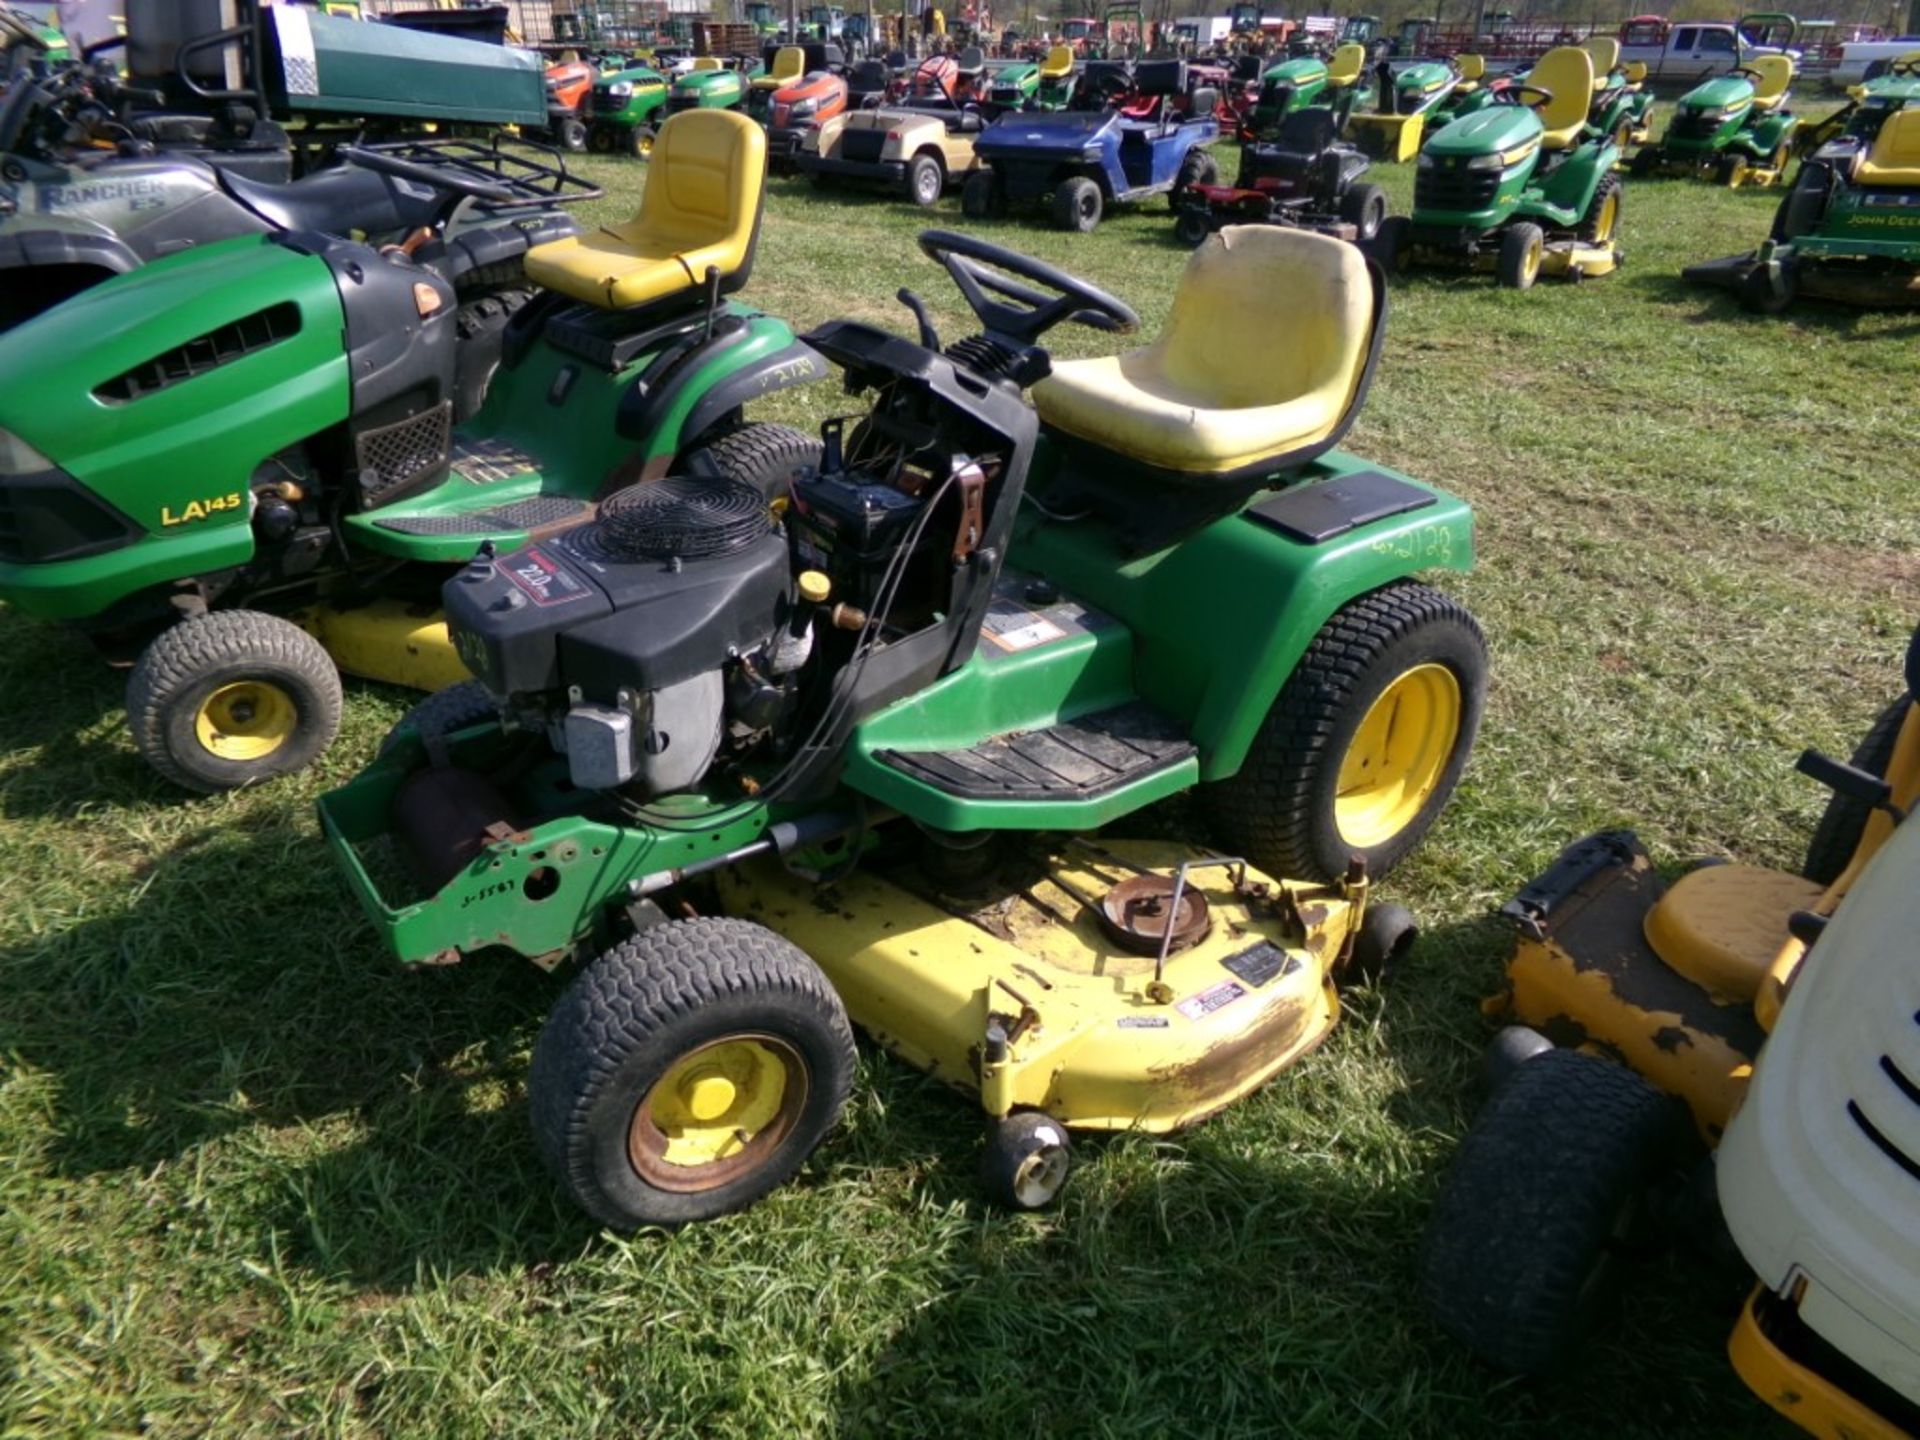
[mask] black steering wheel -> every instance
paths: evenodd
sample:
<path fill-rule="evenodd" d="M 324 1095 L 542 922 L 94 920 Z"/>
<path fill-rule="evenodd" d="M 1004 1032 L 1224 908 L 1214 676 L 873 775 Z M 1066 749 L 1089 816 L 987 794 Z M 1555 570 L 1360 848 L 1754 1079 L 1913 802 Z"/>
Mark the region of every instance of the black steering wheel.
<path fill-rule="evenodd" d="M 1139 327 L 1138 313 L 1112 295 L 1051 265 L 973 236 L 930 229 L 919 236 L 921 251 L 944 266 L 986 331 L 1029 346 L 1054 326 L 1069 320 L 1111 333 L 1130 333 Z M 1020 283 L 1029 280 L 1041 290 Z"/>
<path fill-rule="evenodd" d="M 340 146 L 336 152 L 344 162 L 441 192 L 494 203 L 514 204 L 523 202 L 526 197 L 505 186 L 462 171 L 457 166 L 439 167 L 405 159 L 384 151 L 357 146 Z"/>
<path fill-rule="evenodd" d="M 1538 105 L 1543 106 L 1553 101 L 1553 92 L 1543 87 L 1520 81 L 1513 81 L 1494 93 L 1496 102 L 1531 107 Z M 1525 99 L 1531 95 L 1536 99 Z"/>
<path fill-rule="evenodd" d="M 1766 78 L 1763 73 L 1754 67 L 1742 65 L 1733 68 L 1727 73 L 1730 75 L 1747 77 L 1757 83 L 1763 82 Z"/>
<path fill-rule="evenodd" d="M 1094 99 L 1104 102 L 1124 96 L 1133 90 L 1133 83 L 1123 71 L 1104 69 L 1093 73 L 1093 84 L 1089 87 Z"/>

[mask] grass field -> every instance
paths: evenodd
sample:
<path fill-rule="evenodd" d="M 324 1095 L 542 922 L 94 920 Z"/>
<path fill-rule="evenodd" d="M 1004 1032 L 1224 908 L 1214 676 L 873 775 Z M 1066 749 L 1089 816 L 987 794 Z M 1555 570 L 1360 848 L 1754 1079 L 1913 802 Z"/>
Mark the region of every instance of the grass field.
<path fill-rule="evenodd" d="M 0 973 L 0 1435 L 1092 1435 L 1727 1436 L 1775 1429 L 1721 1357 L 1739 1288 L 1679 1257 L 1636 1276 L 1624 1315 L 1573 1376 L 1536 1388 L 1500 1384 L 1427 1329 L 1414 1299 L 1415 1247 L 1430 1194 L 1472 1107 L 1472 1074 L 1507 937 L 1489 913 L 1574 835 L 1630 821 L 1664 857 L 1716 854 L 1794 865 L 1822 796 L 1790 767 L 1803 744 L 1845 751 L 1892 694 L 1920 573 L 1920 518 L 1909 460 L 1920 324 L 1809 308 L 1770 322 L 1679 283 L 1682 263 L 1747 248 L 1764 233 L 1775 197 L 1664 181 L 1628 189 L 1625 270 L 1608 280 L 1503 293 L 1484 278 L 1417 278 L 1395 285 L 1385 361 L 1350 449 L 1457 491 L 1478 507 L 1479 569 L 1453 587 L 1485 623 L 1495 663 L 1488 718 L 1466 782 L 1427 845 L 1386 887 L 1426 924 L 1415 966 L 1388 992 L 1359 994 L 1329 1044 L 1251 1100 L 1183 1137 L 1086 1143 L 1063 1206 L 1044 1217 L 989 1214 L 975 1194 L 976 1119 L 964 1103 L 868 1049 L 845 1123 L 793 1185 L 750 1213 L 684 1234 L 606 1235 L 560 1201 L 530 1149 L 522 1089 L 530 1043 L 562 980 L 499 965 L 399 973 L 336 880 L 313 819 L 312 798 L 361 766 L 408 696 L 353 684 L 342 742 L 300 780 L 215 800 L 182 797 L 142 768 L 123 733 L 121 682 L 66 633 L 0 614 Z M 924 292 L 949 336 L 962 333 L 959 299 L 912 242 L 923 224 L 961 225 L 954 199 L 934 213 L 774 181 L 750 299 L 802 325 L 845 314 L 907 326 L 895 287 Z M 1115 290 L 1157 327 L 1182 260 L 1161 203 L 1076 238 L 1015 221 L 982 228 Z M 632 208 L 642 167 L 600 161 L 607 216 Z M 820 416 L 838 396 L 819 386 L 767 418 Z M 1110 338 L 1060 331 L 1063 352 L 1096 354 Z M 1403 209 L 1409 169 L 1384 177 Z"/>

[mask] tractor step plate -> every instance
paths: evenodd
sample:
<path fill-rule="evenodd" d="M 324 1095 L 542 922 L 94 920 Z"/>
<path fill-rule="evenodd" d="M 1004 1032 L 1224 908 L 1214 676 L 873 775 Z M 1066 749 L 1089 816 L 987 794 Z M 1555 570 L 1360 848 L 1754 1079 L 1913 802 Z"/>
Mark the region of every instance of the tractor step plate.
<path fill-rule="evenodd" d="M 1155 772 L 1178 765 L 1197 752 L 1180 724 L 1144 702 L 1133 702 L 1043 729 L 995 736 L 966 749 L 931 751 L 882 750 L 875 758 L 900 773 L 943 792 L 965 799 L 1034 800 L 1080 799 L 1100 795 Z"/>
<path fill-rule="evenodd" d="M 584 517 L 590 508 L 586 502 L 562 496 L 534 496 L 518 501 L 471 512 L 377 518 L 374 523 L 380 528 L 399 534 L 422 536 L 500 535 L 520 531 L 529 531 Z"/>

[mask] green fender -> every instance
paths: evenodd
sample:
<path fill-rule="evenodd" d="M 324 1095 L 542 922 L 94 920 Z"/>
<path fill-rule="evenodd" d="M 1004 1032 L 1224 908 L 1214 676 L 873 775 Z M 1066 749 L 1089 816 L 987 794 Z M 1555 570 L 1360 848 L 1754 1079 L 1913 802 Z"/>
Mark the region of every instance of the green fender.
<path fill-rule="evenodd" d="M 132 544 L 92 557 L 46 565 L 0 565 L 0 597 L 46 619 L 82 619 L 145 587 L 246 562 L 254 552 L 248 497 L 252 476 L 266 457 L 347 419 L 350 403 L 348 365 L 342 349 L 343 310 L 326 262 L 255 236 L 195 247 L 94 287 L 0 338 L 0 427 L 14 433 L 146 532 Z M 271 312 L 283 339 L 241 344 L 229 326 Z M 132 395 L 124 381 L 157 361 L 176 379 Z M 184 377 L 179 369 L 189 354 L 202 369 Z M 229 357 L 207 368 L 204 357 L 216 350 Z"/>
<path fill-rule="evenodd" d="M 1464 501 L 1396 475 L 1435 496 L 1433 504 L 1354 529 L 1319 545 L 1296 540 L 1239 512 L 1156 554 L 1129 559 L 1104 527 L 1048 522 L 1029 510 L 1009 552 L 1014 566 L 1046 575 L 1070 594 L 1123 620 L 1134 636 L 1133 679 L 1138 694 L 1186 724 L 1200 752 L 1200 777 L 1208 781 L 1237 773 L 1266 714 L 1315 635 L 1341 606 L 1363 594 L 1424 571 L 1472 568 L 1473 515 Z M 1299 483 L 1370 471 L 1393 473 L 1342 452 L 1329 452 Z"/>
<path fill-rule="evenodd" d="M 1545 180 L 1542 190 L 1550 218 L 1564 225 L 1577 224 L 1590 205 L 1601 182 L 1614 168 L 1620 158 L 1620 148 L 1609 140 L 1603 143 L 1582 145 Z"/>
<path fill-rule="evenodd" d="M 1782 144 L 1790 144 L 1799 119 L 1790 113 L 1780 114 L 1776 113 L 1767 116 L 1751 128 L 1747 143 L 1755 157 L 1763 160 L 1772 156 Z"/>

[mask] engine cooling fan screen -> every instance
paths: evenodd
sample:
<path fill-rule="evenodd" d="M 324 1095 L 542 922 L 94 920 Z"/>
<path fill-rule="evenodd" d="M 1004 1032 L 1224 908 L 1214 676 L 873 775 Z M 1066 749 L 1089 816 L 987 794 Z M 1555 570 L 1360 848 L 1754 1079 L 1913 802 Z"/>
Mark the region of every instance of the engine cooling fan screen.
<path fill-rule="evenodd" d="M 729 554 L 747 547 L 768 533 L 771 523 L 767 502 L 755 486 L 721 478 L 673 478 L 633 485 L 602 501 L 593 534 L 594 548 L 609 559 L 697 559 Z"/>

